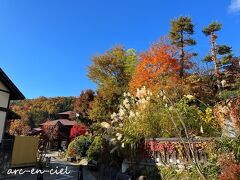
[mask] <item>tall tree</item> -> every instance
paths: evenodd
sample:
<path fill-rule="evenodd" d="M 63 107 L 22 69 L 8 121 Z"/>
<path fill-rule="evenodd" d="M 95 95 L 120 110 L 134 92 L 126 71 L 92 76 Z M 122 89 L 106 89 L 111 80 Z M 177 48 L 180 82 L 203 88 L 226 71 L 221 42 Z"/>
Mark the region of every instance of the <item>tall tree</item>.
<path fill-rule="evenodd" d="M 88 124 L 89 120 L 89 112 L 91 107 L 91 103 L 94 99 L 95 95 L 94 91 L 90 89 L 89 89 L 85 91 L 82 91 L 80 95 L 76 100 L 74 104 L 73 113 L 72 112 L 72 117 L 74 120 L 77 116 L 77 119 L 86 124 Z"/>
<path fill-rule="evenodd" d="M 27 135 L 31 128 L 30 127 L 28 124 L 29 123 L 25 120 L 15 120 L 10 123 L 9 132 L 12 135 L 16 135 L 14 136 L 23 135 Z"/>
<path fill-rule="evenodd" d="M 88 67 L 88 77 L 94 82 L 98 85 L 97 90 L 97 94 L 92 104 L 92 108 L 90 114 L 91 120 L 100 120 L 98 121 L 110 119 L 111 113 L 115 111 L 118 107 L 119 102 L 121 99 L 122 95 L 128 88 L 128 83 L 131 78 L 133 69 L 134 70 L 137 60 L 137 56 L 135 50 L 131 49 L 126 50 L 121 46 L 119 47 L 115 47 L 107 51 L 102 55 L 94 56 L 92 59 L 92 65 Z"/>
<path fill-rule="evenodd" d="M 218 45 L 217 44 L 216 49 L 217 54 L 221 56 L 221 58 L 219 64 L 219 69 L 224 68 L 222 67 L 230 63 L 230 61 L 232 58 L 232 48 L 230 46 L 224 45 Z"/>
<path fill-rule="evenodd" d="M 194 26 L 192 22 L 191 18 L 183 16 L 171 21 L 171 28 L 169 36 L 170 36 L 171 42 L 174 45 L 179 49 L 180 63 L 180 69 L 179 76 L 182 78 L 184 75 L 184 70 L 189 68 L 191 64 L 190 61 L 191 56 L 196 54 L 194 53 L 187 53 L 185 49 L 185 47 L 194 45 L 197 43 L 196 42 L 191 36 L 194 32 Z"/>
<path fill-rule="evenodd" d="M 222 26 L 222 24 L 216 22 L 212 22 L 208 27 L 203 28 L 202 32 L 207 36 L 210 36 L 211 48 L 211 56 L 206 56 L 205 59 L 207 61 L 213 61 L 214 63 L 214 74 L 217 78 L 219 75 L 218 61 L 217 56 L 216 41 L 217 37 L 216 32 L 220 30 Z"/>
<path fill-rule="evenodd" d="M 153 91 L 163 87 L 164 86 L 170 86 L 173 81 L 169 79 L 172 78 L 177 78 L 176 75 L 179 70 L 179 65 L 178 61 L 176 57 L 175 58 L 177 51 L 172 45 L 167 43 L 165 38 L 161 39 L 156 43 L 152 44 L 149 50 L 140 54 L 139 61 L 137 65 L 131 80 L 129 84 L 129 87 L 132 92 L 136 92 L 137 88 L 141 88 L 144 86 Z"/>

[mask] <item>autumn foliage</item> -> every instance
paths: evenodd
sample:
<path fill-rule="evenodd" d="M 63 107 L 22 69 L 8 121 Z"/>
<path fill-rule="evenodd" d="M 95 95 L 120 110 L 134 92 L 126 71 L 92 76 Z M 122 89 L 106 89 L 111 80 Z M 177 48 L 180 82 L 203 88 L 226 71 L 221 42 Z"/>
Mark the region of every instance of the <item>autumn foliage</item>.
<path fill-rule="evenodd" d="M 29 133 L 30 128 L 27 122 L 23 120 L 15 120 L 10 123 L 9 132 L 12 135 L 27 135 L 28 131 Z"/>
<path fill-rule="evenodd" d="M 78 136 L 85 135 L 86 135 L 87 131 L 86 125 L 85 127 L 83 124 L 77 124 L 73 126 L 70 131 L 70 139 L 73 139 Z"/>
<path fill-rule="evenodd" d="M 138 88 L 145 86 L 149 89 L 151 90 L 155 90 L 157 88 L 161 86 L 172 86 L 170 85 L 172 84 L 168 82 L 174 82 L 178 79 L 177 75 L 180 67 L 178 61 L 176 57 L 177 50 L 173 46 L 169 44 L 165 38 L 160 39 L 157 43 L 152 44 L 149 50 L 140 54 L 139 61 L 136 68 L 134 73 L 132 79 L 129 84 L 130 91 L 134 91 Z"/>
<path fill-rule="evenodd" d="M 234 157 L 233 153 L 227 153 L 220 155 L 219 159 L 219 163 L 221 168 L 221 173 L 219 177 L 219 180 L 236 180 L 240 178 L 240 166 L 236 161 Z"/>
<path fill-rule="evenodd" d="M 52 141 L 64 136 L 65 136 L 63 129 L 63 127 L 61 123 L 59 123 L 59 122 L 54 125 L 52 125 L 51 120 L 48 119 L 44 124 L 42 128 L 43 129 L 43 133 L 45 137 L 46 138 L 50 141 Z"/>
<path fill-rule="evenodd" d="M 34 99 L 28 99 L 20 101 L 12 101 L 11 104 L 11 110 L 15 112 L 21 116 L 21 119 L 29 123 L 31 127 L 31 128 L 36 127 L 45 122 L 47 118 L 53 119 L 57 119 L 58 117 L 58 113 L 66 111 L 72 110 L 76 99 L 75 97 L 56 97 L 52 98 L 41 97 Z"/>

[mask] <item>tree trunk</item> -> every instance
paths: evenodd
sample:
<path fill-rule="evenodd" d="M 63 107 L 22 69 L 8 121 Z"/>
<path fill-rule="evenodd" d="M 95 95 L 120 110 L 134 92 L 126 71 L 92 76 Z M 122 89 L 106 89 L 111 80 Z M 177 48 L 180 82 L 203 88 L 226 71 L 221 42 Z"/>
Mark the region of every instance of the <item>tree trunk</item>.
<path fill-rule="evenodd" d="M 181 78 L 182 78 L 184 74 L 184 55 L 185 57 L 184 49 L 184 45 L 183 32 L 181 32 L 181 36 L 182 36 L 181 40 L 180 55 L 180 75 L 179 73 L 180 77 Z"/>
<path fill-rule="evenodd" d="M 216 40 L 217 36 L 212 32 L 211 33 L 210 39 L 211 37 L 210 42 L 211 40 L 211 56 L 214 63 L 214 75 L 217 77 L 219 77 L 218 60 L 217 61 L 216 49 Z"/>
<path fill-rule="evenodd" d="M 180 52 L 180 78 L 182 78 L 184 74 L 184 52 L 183 47 L 181 47 Z"/>

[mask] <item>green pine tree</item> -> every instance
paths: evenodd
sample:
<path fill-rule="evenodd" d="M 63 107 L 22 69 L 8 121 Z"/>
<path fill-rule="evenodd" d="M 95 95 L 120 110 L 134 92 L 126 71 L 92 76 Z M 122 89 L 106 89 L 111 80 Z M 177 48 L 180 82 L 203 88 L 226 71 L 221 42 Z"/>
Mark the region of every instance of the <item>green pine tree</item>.
<path fill-rule="evenodd" d="M 180 77 L 183 77 L 184 73 L 184 70 L 188 67 L 190 66 L 186 65 L 189 63 L 189 54 L 186 53 L 185 47 L 195 45 L 196 43 L 196 42 L 191 36 L 194 32 L 194 26 L 192 22 L 191 18 L 182 16 L 172 21 L 171 22 L 171 28 L 169 36 L 170 36 L 171 43 L 176 46 L 179 50 L 180 54 L 179 56 L 180 60 Z M 190 54 L 193 55 L 195 55 L 195 53 Z"/>
<path fill-rule="evenodd" d="M 210 36 L 211 48 L 211 54 L 210 56 L 208 55 L 203 59 L 208 62 L 211 61 L 213 61 L 214 65 L 214 73 L 217 78 L 219 75 L 218 61 L 217 56 L 216 42 L 217 36 L 215 33 L 220 30 L 222 26 L 221 24 L 216 22 L 212 22 L 208 27 L 203 28 L 202 32 L 207 36 Z M 210 57 L 211 55 L 211 59 Z"/>

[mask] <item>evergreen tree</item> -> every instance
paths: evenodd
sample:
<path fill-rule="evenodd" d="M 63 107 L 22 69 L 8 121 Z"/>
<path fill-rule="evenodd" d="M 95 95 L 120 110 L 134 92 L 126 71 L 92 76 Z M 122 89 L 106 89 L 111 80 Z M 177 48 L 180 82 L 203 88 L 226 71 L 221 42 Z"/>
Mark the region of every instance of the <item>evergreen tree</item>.
<path fill-rule="evenodd" d="M 219 69 L 222 69 L 224 66 L 229 64 L 231 59 L 232 59 L 232 48 L 226 45 L 218 45 L 216 48 L 216 50 L 217 54 L 221 56 L 221 58 L 220 58 L 218 66 L 219 66 Z"/>
<path fill-rule="evenodd" d="M 189 68 L 188 64 L 190 63 L 189 60 L 192 55 L 196 55 L 193 53 L 189 58 L 189 53 L 186 53 L 185 47 L 195 45 L 196 43 L 196 42 L 191 36 L 194 32 L 194 26 L 192 22 L 191 18 L 183 16 L 171 21 L 170 39 L 172 44 L 176 46 L 179 49 L 180 53 L 180 77 L 183 77 L 184 73 L 184 69 Z"/>
<path fill-rule="evenodd" d="M 207 27 L 203 28 L 202 32 L 207 36 L 210 36 L 211 48 L 211 56 L 206 56 L 204 60 L 208 62 L 209 62 L 213 61 L 214 63 L 214 73 L 217 78 L 219 75 L 218 61 L 217 56 L 217 52 L 216 43 L 217 35 L 214 33 L 220 30 L 222 26 L 220 23 L 214 22 L 212 23 Z"/>

